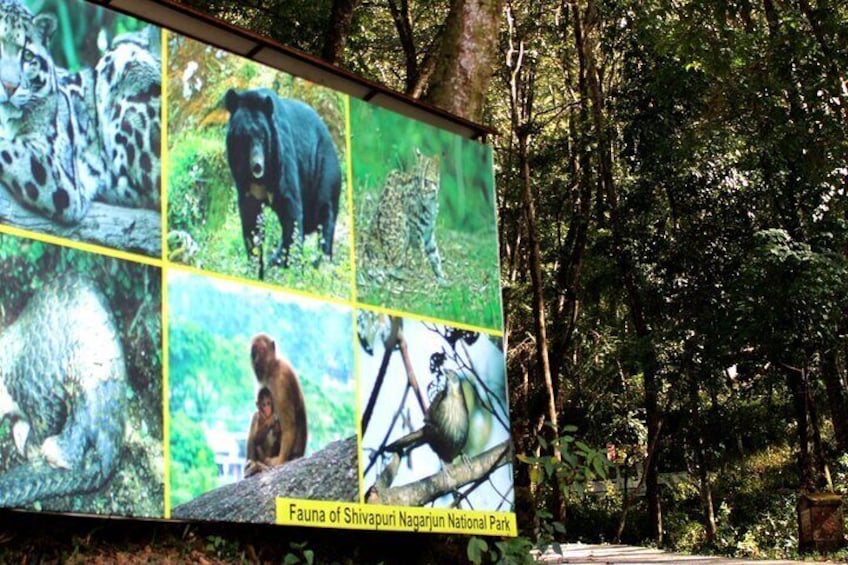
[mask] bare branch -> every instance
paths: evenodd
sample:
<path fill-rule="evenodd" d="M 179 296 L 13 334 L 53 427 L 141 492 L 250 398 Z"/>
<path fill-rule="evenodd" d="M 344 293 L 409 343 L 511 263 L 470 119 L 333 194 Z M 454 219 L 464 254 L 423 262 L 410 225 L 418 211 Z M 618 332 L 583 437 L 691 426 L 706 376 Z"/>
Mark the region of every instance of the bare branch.
<path fill-rule="evenodd" d="M 422 506 L 444 495 L 455 491 L 463 485 L 483 480 L 496 469 L 512 461 L 514 452 L 511 440 L 505 441 L 469 460 L 460 459 L 457 463 L 446 465 L 438 473 L 406 485 L 390 488 L 385 487 L 393 481 L 399 465 L 400 458 L 396 456 L 383 472 L 369 492 L 368 502 L 387 505 L 412 506 Z"/>
<path fill-rule="evenodd" d="M 385 375 L 392 354 L 399 341 L 403 339 L 401 328 L 402 319 L 397 317 L 392 317 L 390 334 L 386 339 L 384 344 L 385 348 L 381 365 L 370 397 L 363 414 L 361 426 L 363 435 L 364 435 L 368 427 Z"/>

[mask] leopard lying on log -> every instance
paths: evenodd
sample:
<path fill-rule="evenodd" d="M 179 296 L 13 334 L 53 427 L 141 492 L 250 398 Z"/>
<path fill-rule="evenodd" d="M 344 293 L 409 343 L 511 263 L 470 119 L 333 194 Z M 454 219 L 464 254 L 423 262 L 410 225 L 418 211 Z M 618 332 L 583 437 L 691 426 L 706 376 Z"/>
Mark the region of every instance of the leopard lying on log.
<path fill-rule="evenodd" d="M 57 18 L 49 13 L 35 13 L 21 0 L 0 0 L 0 169 L 0 186 L 22 205 L 62 225 L 74 225 L 83 221 L 94 199 L 118 206 L 160 210 L 161 68 L 157 45 L 159 33 L 155 28 L 119 35 L 94 65 L 72 73 L 56 65 L 49 47 L 60 26 Z"/>
<path fill-rule="evenodd" d="M 0 422 L 9 418 L 15 445 L 24 459 L 0 475 L 0 507 L 20 507 L 53 497 L 80 494 L 98 490 L 106 484 L 117 466 L 123 448 L 127 394 L 126 368 L 120 337 L 106 299 L 91 281 L 79 275 L 67 275 L 58 278 L 43 288 L 33 297 L 15 322 L 0 331 Z"/>

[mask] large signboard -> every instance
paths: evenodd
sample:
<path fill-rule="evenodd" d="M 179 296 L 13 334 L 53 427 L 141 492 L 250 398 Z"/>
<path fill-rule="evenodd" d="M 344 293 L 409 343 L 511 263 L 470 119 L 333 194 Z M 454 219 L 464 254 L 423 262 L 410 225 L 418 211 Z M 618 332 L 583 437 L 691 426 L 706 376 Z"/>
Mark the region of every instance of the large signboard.
<path fill-rule="evenodd" d="M 259 522 L 341 528 L 516 535 L 491 148 L 82 0 L 0 0 L 0 486 L 0 507 L 172 519 Z"/>

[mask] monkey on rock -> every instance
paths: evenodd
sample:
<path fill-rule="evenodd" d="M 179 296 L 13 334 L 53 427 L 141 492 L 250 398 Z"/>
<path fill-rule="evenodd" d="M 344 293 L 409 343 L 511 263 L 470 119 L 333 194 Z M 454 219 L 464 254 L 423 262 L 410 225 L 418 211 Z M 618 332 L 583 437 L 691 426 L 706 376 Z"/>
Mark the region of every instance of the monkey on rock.
<path fill-rule="evenodd" d="M 279 455 L 282 431 L 279 418 L 274 411 L 272 394 L 268 388 L 262 387 L 259 392 L 256 403 L 257 410 L 252 419 L 247 441 L 247 457 L 248 461 L 245 467 L 244 476 L 248 477 L 267 470 L 271 457 Z"/>
<path fill-rule="evenodd" d="M 290 363 L 278 353 L 273 339 L 266 334 L 258 334 L 252 339 L 250 352 L 252 365 L 257 381 L 261 387 L 267 388 L 273 400 L 273 412 L 278 417 L 281 428 L 280 444 L 278 453 L 273 453 L 265 460 L 268 466 L 273 467 L 303 456 L 305 452 L 307 440 L 307 417 L 304 396 L 296 374 Z M 248 444 L 248 459 L 251 459 L 252 450 Z"/>

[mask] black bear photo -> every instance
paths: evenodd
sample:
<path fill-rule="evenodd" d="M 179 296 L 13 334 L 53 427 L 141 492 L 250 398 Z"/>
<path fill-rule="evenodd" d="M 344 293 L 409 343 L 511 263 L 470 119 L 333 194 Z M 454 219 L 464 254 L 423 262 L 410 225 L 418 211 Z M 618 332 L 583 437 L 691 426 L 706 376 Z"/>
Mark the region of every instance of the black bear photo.
<path fill-rule="evenodd" d="M 241 91 L 230 89 L 225 96 L 225 105 L 230 114 L 226 139 L 227 158 L 236 186 L 243 236 L 248 256 L 253 256 L 258 245 L 260 280 L 264 275 L 264 260 L 262 248 L 263 232 L 257 228 L 263 205 L 268 204 L 278 217 L 282 230 L 281 240 L 271 259 L 271 264 L 288 266 L 290 249 L 296 228 L 301 244 L 305 235 L 318 231 L 322 253 L 331 258 L 341 187 L 341 171 L 338 157 L 327 126 L 312 107 L 298 100 L 282 98 L 266 87 Z"/>

